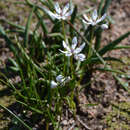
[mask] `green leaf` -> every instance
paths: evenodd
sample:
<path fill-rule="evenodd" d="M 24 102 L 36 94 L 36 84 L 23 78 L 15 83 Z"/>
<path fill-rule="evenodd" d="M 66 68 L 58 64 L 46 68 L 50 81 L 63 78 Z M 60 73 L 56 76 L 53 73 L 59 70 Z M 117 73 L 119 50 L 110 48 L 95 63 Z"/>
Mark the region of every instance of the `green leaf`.
<path fill-rule="evenodd" d="M 123 45 L 125 46 L 117 46 L 113 48 L 113 50 L 118 49 L 130 49 L 130 45 L 125 45 L 127 46 Z"/>
<path fill-rule="evenodd" d="M 2 19 L 3 22 L 5 22 L 10 25 L 16 28 L 21 30 L 25 30 L 25 27 L 20 25 L 18 25 L 6 19 Z"/>
<path fill-rule="evenodd" d="M 125 33 L 125 34 L 121 36 L 117 39 L 112 42 L 111 42 L 107 45 L 101 49 L 99 50 L 99 54 L 102 55 L 103 55 L 107 52 L 113 50 L 114 47 L 119 44 L 119 43 L 130 35 L 130 32 L 129 32 Z"/>
<path fill-rule="evenodd" d="M 97 106 L 99 104 L 85 104 L 86 107 L 90 107 Z"/>
<path fill-rule="evenodd" d="M 31 130 L 33 129 L 24 122 L 16 115 L 11 111 L 7 108 L 1 104 L 0 103 L 0 107 L 5 110 L 9 113 L 18 121 L 26 128 L 29 130 Z"/>
<path fill-rule="evenodd" d="M 43 114 L 43 112 L 33 107 L 32 107 L 25 103 L 17 100 L 17 102 L 23 105 L 29 109 L 39 114 Z"/>
<path fill-rule="evenodd" d="M 60 33 L 49 33 L 48 36 L 51 37 L 59 37 L 63 39 L 64 39 L 64 36 Z"/>
<path fill-rule="evenodd" d="M 0 26 L 0 36 L 1 34 L 4 39 L 5 39 L 6 43 L 10 49 L 12 51 L 13 51 L 14 54 L 16 54 L 16 47 L 15 49 L 14 44 L 10 39 L 10 37 L 9 39 L 5 32 L 3 28 Z"/>
<path fill-rule="evenodd" d="M 112 61 L 119 62 L 123 64 L 125 63 L 120 59 L 113 57 L 103 57 L 103 60 L 106 61 Z M 100 59 L 98 57 L 96 58 L 91 58 L 90 61 L 91 59 L 90 63 L 94 64 L 97 63 L 101 63 Z"/>
<path fill-rule="evenodd" d="M 40 14 L 41 13 L 37 10 L 36 12 L 35 10 L 35 13 L 37 17 L 38 18 L 41 25 L 43 31 L 46 36 L 48 34 L 48 30 L 43 18 L 42 17 Z"/>
<path fill-rule="evenodd" d="M 24 44 L 26 48 L 27 46 L 29 38 L 28 40 L 29 29 L 31 24 L 31 23 L 33 12 L 35 11 L 36 7 L 34 6 L 28 18 L 26 26 L 25 31 Z"/>
<path fill-rule="evenodd" d="M 106 67 L 104 68 L 95 68 L 96 70 L 103 71 L 113 72 L 116 73 L 126 75 L 126 74 L 118 70 L 113 69 Z"/>
<path fill-rule="evenodd" d="M 129 86 L 127 82 L 124 82 L 120 79 L 122 78 L 120 78 L 114 74 L 113 75 L 114 77 L 125 90 L 128 91 L 128 86 Z"/>
<path fill-rule="evenodd" d="M 98 51 L 100 47 L 101 43 L 102 33 L 103 30 L 100 28 L 98 28 L 95 33 L 96 37 L 95 46 L 95 50 Z"/>
<path fill-rule="evenodd" d="M 49 14 L 49 10 L 45 8 L 34 4 L 29 0 L 25 0 L 27 5 L 29 5 L 32 9 L 32 7 L 36 7 L 36 9 L 39 9 L 45 13 L 53 23 L 54 21 L 54 20 Z"/>
<path fill-rule="evenodd" d="M 110 5 L 112 0 L 106 0 L 105 3 L 105 4 L 101 12 L 101 16 L 102 15 L 107 12 L 108 7 L 109 9 L 109 5 Z"/>
<path fill-rule="evenodd" d="M 71 16 L 71 21 L 70 19 L 71 24 L 74 24 L 76 18 L 77 12 L 77 6 L 75 6 L 74 10 Z M 70 31 L 72 38 L 73 36 L 74 31 L 73 30 L 70 26 Z"/>
<path fill-rule="evenodd" d="M 101 1 L 98 8 L 98 13 L 100 17 L 101 13 L 103 6 L 105 0 L 101 0 Z"/>

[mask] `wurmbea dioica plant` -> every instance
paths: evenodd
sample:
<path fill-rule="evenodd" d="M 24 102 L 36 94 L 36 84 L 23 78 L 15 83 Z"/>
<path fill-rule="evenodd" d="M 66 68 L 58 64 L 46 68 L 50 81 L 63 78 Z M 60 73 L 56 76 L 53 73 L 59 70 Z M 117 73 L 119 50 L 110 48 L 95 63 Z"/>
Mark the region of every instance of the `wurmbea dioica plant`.
<path fill-rule="evenodd" d="M 81 46 L 80 44 L 80 47 L 76 48 L 77 44 L 78 44 L 77 39 L 77 37 L 74 37 L 72 41 L 72 44 L 71 47 L 68 43 L 68 42 L 63 41 L 63 47 L 67 50 L 65 51 L 59 50 L 67 56 L 67 57 L 74 56 L 75 59 L 80 61 L 84 61 L 86 56 L 84 54 L 80 53 L 83 49 L 85 47 L 85 43 L 84 42 Z"/>
<path fill-rule="evenodd" d="M 95 9 L 92 14 L 91 18 L 90 16 L 88 17 L 86 16 L 86 14 L 83 15 L 83 18 L 84 18 L 83 21 L 85 24 L 92 25 L 92 26 L 96 26 L 99 23 L 103 21 L 106 17 L 108 15 L 106 13 L 101 18 L 98 18 L 97 10 Z M 103 23 L 102 25 L 104 25 Z M 107 25 L 106 25 L 107 26 Z M 108 28 L 108 27 L 107 28 Z"/>
<path fill-rule="evenodd" d="M 5 40 L 10 50 L 14 53 L 15 59 L 8 60 L 12 63 L 11 70 L 20 76 L 21 82 L 15 85 L 7 79 L 9 87 L 10 85 L 15 92 L 16 98 L 18 103 L 22 104 L 24 111 L 30 110 L 33 114 L 36 121 L 39 113 L 45 119 L 46 129 L 48 129 L 51 124 L 56 128 L 58 122 L 58 126 L 60 126 L 61 118 L 59 120 L 58 116 L 62 117 L 65 106 L 68 106 L 68 111 L 72 111 L 74 117 L 76 120 L 76 113 L 79 102 L 79 94 L 81 89 L 87 90 L 91 88 L 91 81 L 92 73 L 97 70 L 102 71 L 109 71 L 115 74 L 113 75 L 117 77 L 116 73 L 121 74 L 125 74 L 117 70 L 113 70 L 110 65 L 107 64 L 107 61 L 113 61 L 122 62 L 121 60 L 114 57 L 109 57 L 105 55 L 108 52 L 115 49 L 129 48 L 129 46 L 117 46 L 121 41 L 130 35 L 130 31 L 115 40 L 109 43 L 105 46 L 101 48 L 102 31 L 108 28 L 110 22 L 106 14 L 107 9 L 110 3 L 110 0 L 106 0 L 103 7 L 104 0 L 102 0 L 99 6 L 98 11 L 94 10 L 89 18 L 87 14 L 78 15 L 77 6 L 73 8 L 71 0 L 62 9 L 59 3 L 54 3 L 53 0 L 43 1 L 44 0 L 39 0 L 43 6 L 37 5 L 33 3 L 29 0 L 25 0 L 27 7 L 30 7 L 32 10 L 28 18 L 27 22 L 26 27 L 20 26 L 9 21 L 3 21 L 6 22 L 15 28 L 15 39 L 12 40 L 8 35 L 9 31 L 4 30 L 0 25 L 0 33 Z M 33 21 L 32 16 L 35 15 L 37 19 L 37 23 L 33 30 L 30 29 L 31 24 Z M 46 18 L 50 19 L 51 24 L 47 25 L 45 21 Z M 79 20 L 81 24 L 77 30 L 75 26 Z M 103 64 L 103 68 L 98 68 L 96 64 Z M 86 95 L 89 94 L 88 91 L 84 91 Z M 23 125 L 28 128 L 26 124 L 22 122 Z M 10 32 L 13 31 L 12 35 L 14 34 L 14 30 L 10 30 Z M 18 40 L 22 38 L 22 41 Z"/>
<path fill-rule="evenodd" d="M 57 1 L 56 4 L 54 5 L 54 8 L 55 8 L 55 13 L 51 12 L 51 11 L 48 11 L 50 16 L 53 17 L 59 20 L 66 20 L 71 15 L 73 11 L 73 8 L 71 7 L 71 9 L 70 9 L 70 4 L 68 3 L 65 5 L 65 7 L 62 9 L 60 8 L 59 3 Z M 70 10 L 69 9 L 70 9 Z"/>
<path fill-rule="evenodd" d="M 51 83 L 51 88 L 56 88 L 59 84 L 61 86 L 66 85 L 64 84 L 70 81 L 70 77 L 65 77 L 61 75 L 59 75 L 56 77 L 56 81 L 58 82 L 56 82 L 52 80 Z"/>

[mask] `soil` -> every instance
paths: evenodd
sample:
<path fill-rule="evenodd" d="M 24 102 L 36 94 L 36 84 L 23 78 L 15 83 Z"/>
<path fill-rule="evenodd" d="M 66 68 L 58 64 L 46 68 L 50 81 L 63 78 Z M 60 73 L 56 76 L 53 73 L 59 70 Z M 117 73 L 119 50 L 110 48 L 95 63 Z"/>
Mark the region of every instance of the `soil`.
<path fill-rule="evenodd" d="M 81 129 L 82 130 L 88 129 L 95 130 L 130 130 L 130 88 L 126 91 L 113 76 L 112 73 L 107 72 L 101 73 L 97 71 L 93 74 L 93 78 L 94 82 L 92 84 L 90 92 L 88 93 L 81 92 L 80 97 L 80 110 L 77 114 L 77 117 L 75 121 L 70 115 L 72 114 L 68 111 L 66 111 L 62 119 L 61 125 L 63 130 Z M 104 32 L 102 42 L 102 46 L 115 39 L 126 32 L 130 31 L 130 0 L 112 0 L 112 3 L 109 9 L 108 14 L 110 14 L 114 22 L 109 29 Z M 0 19 L 5 18 L 21 25 L 25 25 L 28 15 L 30 9 L 26 8 L 22 5 L 17 5 L 13 4 L 14 0 L 6 0 L 8 1 L 0 0 Z M 110 62 L 111 67 L 117 69 L 124 71 L 130 75 L 130 50 L 126 50 L 123 49 L 110 52 L 108 55 L 122 59 L 124 61 L 125 65 Z M 13 55 L 7 47 L 5 41 L 0 37 L 0 69 L 3 73 L 5 67 L 7 67 L 8 58 L 13 57 Z M 14 97 L 11 95 L 11 91 L 7 87 L 0 85 L 0 103 L 8 107 L 12 105 L 15 101 Z M 78 4 L 80 10 L 85 9 L 86 6 L 96 8 L 100 0 L 93 0 L 89 1 L 83 0 L 74 0 L 74 3 Z M 3 114 L 3 110 L 0 108 L 0 130 L 4 130 L 9 129 L 8 125 L 11 120 L 10 116 L 7 114 Z M 121 81 L 129 86 L 130 86 L 130 78 L 126 78 L 120 77 Z M 130 36 L 120 43 L 120 45 L 130 45 Z M 10 26 L 0 21 L 0 25 L 1 23 L 6 29 L 11 27 Z M 42 121 L 35 125 L 35 128 L 41 130 L 40 125 Z M 14 81 L 20 80 L 19 78 L 15 76 Z M 15 112 L 17 110 L 12 110 Z"/>

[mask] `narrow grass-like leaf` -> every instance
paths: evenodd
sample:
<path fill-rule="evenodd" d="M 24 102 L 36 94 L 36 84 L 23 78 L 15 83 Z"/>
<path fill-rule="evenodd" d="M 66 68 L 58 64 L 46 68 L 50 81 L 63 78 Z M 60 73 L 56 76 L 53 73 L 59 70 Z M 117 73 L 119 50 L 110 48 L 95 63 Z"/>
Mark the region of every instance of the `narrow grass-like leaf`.
<path fill-rule="evenodd" d="M 95 46 L 95 50 L 98 51 L 100 47 L 101 43 L 102 31 L 104 31 L 100 28 L 98 29 L 97 29 L 95 34 L 96 36 Z"/>
<path fill-rule="evenodd" d="M 24 41 L 24 45 L 26 48 L 29 40 L 28 36 L 29 32 L 29 31 L 31 24 L 32 17 L 33 13 L 35 10 L 36 9 L 35 6 L 34 6 L 28 18 L 25 30 L 25 34 Z"/>
<path fill-rule="evenodd" d="M 109 5 L 110 5 L 112 0 L 105 0 L 105 4 L 101 12 L 101 16 L 102 15 L 107 12 L 108 7 L 109 9 Z"/>
<path fill-rule="evenodd" d="M 103 60 L 108 61 L 112 61 L 119 62 L 123 64 L 125 63 L 120 59 L 113 57 L 103 57 Z M 96 63 L 100 63 L 102 62 L 98 59 L 100 58 L 91 58 L 90 62 L 89 63 L 95 64 Z"/>
<path fill-rule="evenodd" d="M 113 74 L 114 77 L 124 89 L 124 90 L 128 91 L 128 85 L 129 87 L 128 83 L 126 86 L 126 82 L 125 84 L 118 76 L 115 75 L 117 74 Z"/>
<path fill-rule="evenodd" d="M 8 79 L 4 74 L 0 72 L 0 76 L 1 76 L 5 79 L 3 80 L 0 79 L 0 82 L 4 84 L 14 90 L 16 93 L 17 94 L 22 98 L 26 100 L 27 98 L 21 94 L 19 90 L 18 91 L 12 83 L 11 80 Z"/>
<path fill-rule="evenodd" d="M 118 70 L 113 69 L 109 68 L 105 67 L 107 68 L 95 68 L 96 70 L 103 71 L 113 72 L 116 73 L 126 75 L 126 74 Z"/>
<path fill-rule="evenodd" d="M 29 126 L 23 121 L 21 120 L 23 119 L 21 119 L 11 111 L 7 108 L 1 104 L 0 103 L 0 107 L 5 110 L 9 113 L 17 120 L 26 128 L 29 130 L 31 130 L 33 129 Z"/>
<path fill-rule="evenodd" d="M 16 54 L 16 48 L 14 47 L 14 43 L 10 40 L 1 26 L 0 27 L 0 35 L 2 35 L 2 36 L 5 40 L 7 44 L 11 51 L 13 51 L 14 54 Z"/>
<path fill-rule="evenodd" d="M 25 30 L 25 27 L 14 23 L 6 19 L 2 19 L 3 22 L 5 22 L 10 25 L 18 29 Z"/>
<path fill-rule="evenodd" d="M 49 15 L 49 11 L 45 8 L 34 4 L 29 0 L 25 0 L 27 5 L 31 6 L 29 7 L 34 7 L 35 5 L 36 9 L 39 9 L 45 13 L 53 23 L 54 21 L 54 19 Z"/>
<path fill-rule="evenodd" d="M 107 45 L 101 49 L 100 48 L 99 52 L 100 55 L 104 55 L 106 52 L 110 51 L 123 40 L 129 36 L 130 34 L 130 32 L 129 32 L 125 33 L 125 34 L 121 36 L 117 39 L 112 42 L 111 42 Z"/>
<path fill-rule="evenodd" d="M 41 13 L 37 10 L 36 12 L 35 10 L 35 13 L 37 17 L 38 18 L 41 25 L 43 31 L 46 36 L 48 34 L 48 30 L 43 18 L 42 17 L 40 14 Z"/>
<path fill-rule="evenodd" d="M 54 8 L 54 4 L 53 0 L 48 0 L 48 2 L 51 8 Z"/>
<path fill-rule="evenodd" d="M 77 6 L 75 6 L 74 10 L 71 16 L 71 21 L 70 19 L 71 24 L 74 24 L 76 18 L 77 12 Z M 73 30 L 70 26 L 70 33 L 72 37 L 73 35 Z"/>
<path fill-rule="evenodd" d="M 59 37 L 63 39 L 64 39 L 64 36 L 60 33 L 51 33 L 47 35 L 50 37 Z"/>
<path fill-rule="evenodd" d="M 20 44 L 19 42 L 16 42 L 18 46 L 22 53 L 25 57 L 34 67 L 35 69 L 36 67 L 36 69 L 39 73 L 43 75 L 42 72 L 41 68 L 36 65 L 33 61 L 28 55 Z"/>
<path fill-rule="evenodd" d="M 103 6 L 105 0 L 101 0 L 98 8 L 98 13 L 100 17 L 101 13 Z"/>
<path fill-rule="evenodd" d="M 20 101 L 16 100 L 17 102 L 23 105 L 29 109 L 39 114 L 43 114 L 43 112 L 33 107 L 32 107 L 25 103 Z"/>
<path fill-rule="evenodd" d="M 97 104 L 85 104 L 86 107 L 93 107 L 99 105 Z"/>
<path fill-rule="evenodd" d="M 125 46 L 117 46 L 113 48 L 113 50 L 118 49 L 130 49 L 130 45 L 125 45 L 127 46 L 123 45 Z"/>

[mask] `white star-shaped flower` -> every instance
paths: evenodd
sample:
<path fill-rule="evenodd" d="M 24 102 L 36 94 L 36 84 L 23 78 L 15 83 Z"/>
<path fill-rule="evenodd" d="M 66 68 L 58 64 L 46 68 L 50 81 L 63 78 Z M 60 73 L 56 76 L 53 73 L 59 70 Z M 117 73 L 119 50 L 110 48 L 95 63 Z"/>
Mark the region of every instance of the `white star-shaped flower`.
<path fill-rule="evenodd" d="M 54 18 L 58 19 L 59 20 L 66 20 L 68 16 L 69 17 L 72 13 L 73 11 L 73 7 L 70 7 L 70 5 L 68 2 L 63 9 L 61 9 L 58 2 L 57 1 L 54 7 L 55 11 L 55 13 L 54 13 L 50 11 L 49 10 L 49 15 L 53 17 Z"/>
<path fill-rule="evenodd" d="M 63 85 L 69 81 L 70 81 L 70 77 L 65 77 L 61 75 L 58 75 L 56 78 L 56 82 L 52 80 L 51 83 L 51 88 L 55 88 L 59 85 Z"/>
<path fill-rule="evenodd" d="M 70 47 L 68 43 L 64 41 L 63 42 L 63 47 L 67 50 L 65 51 L 60 50 L 61 52 L 65 54 L 65 55 L 69 57 L 70 56 L 74 55 L 74 57 L 76 60 L 83 61 L 85 60 L 85 55 L 81 53 L 80 53 L 83 49 L 85 47 L 85 43 L 84 43 L 78 47 L 76 49 L 77 43 L 78 45 L 77 38 L 78 37 L 74 37 L 72 41 L 72 46 Z"/>
<path fill-rule="evenodd" d="M 107 15 L 106 16 L 106 12 L 102 17 L 99 18 L 97 12 L 97 10 L 95 9 L 92 14 L 91 18 L 87 16 L 84 14 L 83 17 L 84 18 L 83 21 L 84 23 L 90 25 L 95 26 L 96 25 L 105 19 Z"/>

